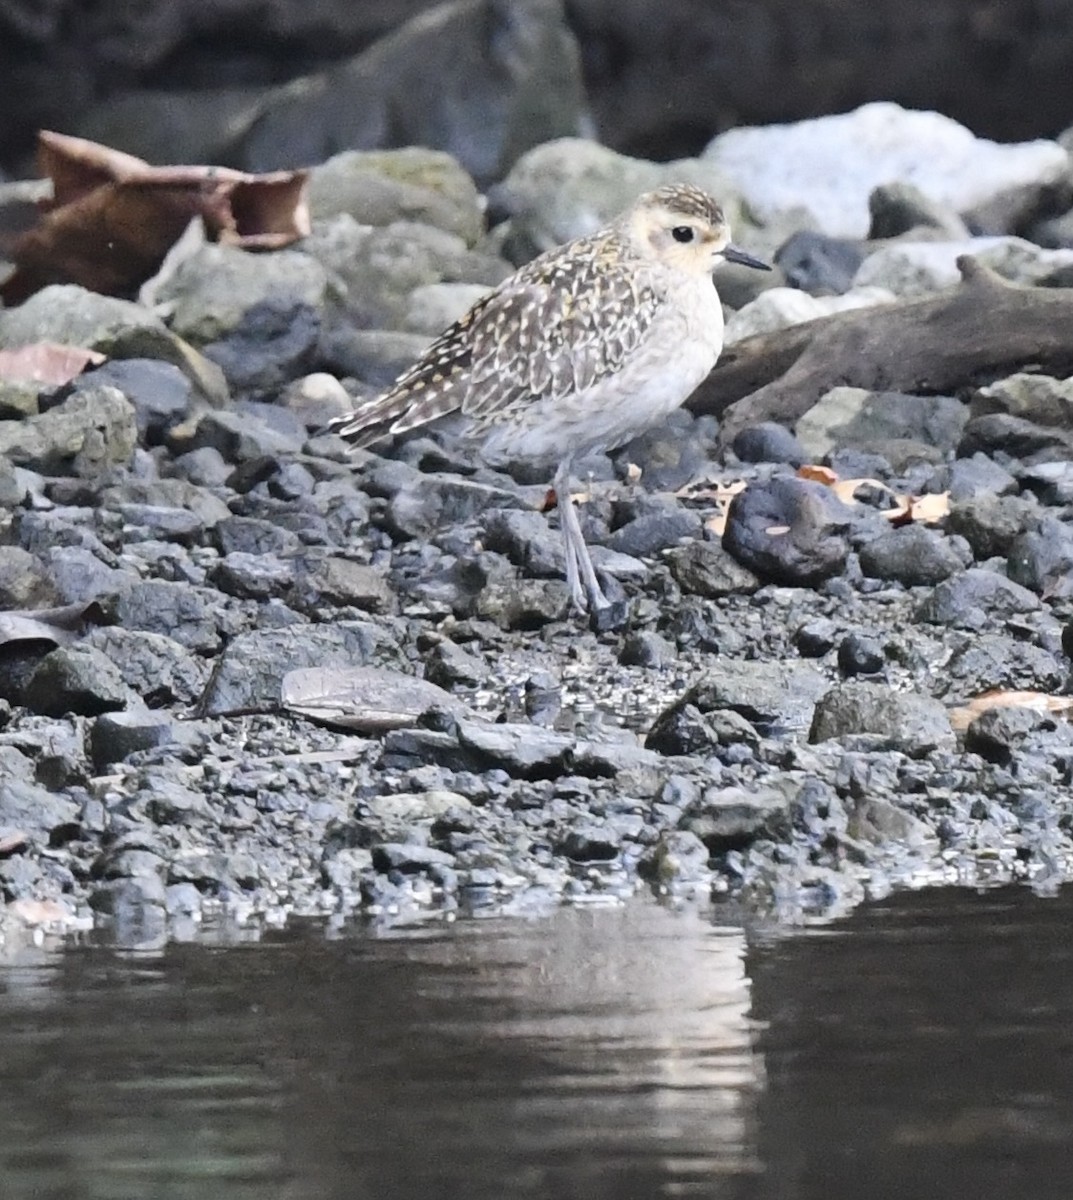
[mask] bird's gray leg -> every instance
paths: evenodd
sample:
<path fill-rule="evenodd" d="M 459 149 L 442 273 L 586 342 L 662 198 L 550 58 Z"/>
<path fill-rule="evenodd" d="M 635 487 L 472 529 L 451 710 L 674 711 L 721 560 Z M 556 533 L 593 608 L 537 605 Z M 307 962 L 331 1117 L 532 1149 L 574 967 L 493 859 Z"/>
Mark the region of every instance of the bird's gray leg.
<path fill-rule="evenodd" d="M 607 608 L 610 603 L 600 587 L 570 494 L 569 461 L 560 464 L 556 472 L 554 482 L 565 549 L 567 581 L 575 607 L 580 611 Z M 587 605 L 585 593 L 589 596 Z M 581 585 L 584 581 L 584 593 Z"/>

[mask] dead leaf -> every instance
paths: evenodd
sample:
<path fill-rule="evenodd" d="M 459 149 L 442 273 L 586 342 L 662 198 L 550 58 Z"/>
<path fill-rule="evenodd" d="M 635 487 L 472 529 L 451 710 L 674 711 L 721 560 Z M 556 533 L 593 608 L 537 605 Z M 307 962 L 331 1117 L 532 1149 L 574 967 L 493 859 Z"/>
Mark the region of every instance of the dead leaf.
<path fill-rule="evenodd" d="M 949 492 L 943 492 L 918 496 L 898 496 L 900 503 L 897 509 L 883 514 L 889 517 L 892 525 L 899 526 L 912 523 L 931 524 L 940 524 L 949 514 L 950 509 Z"/>
<path fill-rule="evenodd" d="M 336 726 L 368 732 L 380 732 L 413 725 L 422 713 L 434 707 L 460 712 L 465 711 L 465 705 L 445 690 L 425 680 L 385 668 L 340 666 L 296 669 L 285 674 L 281 686 L 281 704 L 290 711 Z"/>
<path fill-rule="evenodd" d="M 46 642 L 56 646 L 69 644 L 80 633 L 86 624 L 103 624 L 107 618 L 98 602 L 92 601 L 87 604 L 76 604 L 49 609 L 0 612 L 0 645 L 17 642 Z"/>
<path fill-rule="evenodd" d="M 284 171 L 258 175 L 212 166 L 151 166 L 140 159 L 87 140 L 43 130 L 39 135 L 39 166 L 53 180 L 54 194 L 37 225 L 15 239 L 9 254 L 17 269 L 0 287 L 5 304 L 18 303 L 49 282 L 73 282 L 105 294 L 130 294 L 158 270 L 169 249 L 196 215 L 203 219 L 211 238 L 247 248 L 274 249 L 288 244 L 310 233 L 305 171 Z"/>
<path fill-rule="evenodd" d="M 0 379 L 13 382 L 29 382 L 52 386 L 62 386 L 81 374 L 87 365 L 99 365 L 105 361 L 105 356 L 93 350 L 48 342 L 40 342 L 9 350 L 0 349 Z"/>
<path fill-rule="evenodd" d="M 952 729 L 962 733 L 975 718 L 992 709 L 1004 707 L 1020 707 L 1067 718 L 1073 710 L 1073 697 L 1026 690 L 1011 690 L 995 689 L 973 698 L 965 704 L 951 709 L 948 713 Z"/>
<path fill-rule="evenodd" d="M 856 492 L 863 487 L 867 487 L 887 493 L 896 498 L 897 494 L 886 484 L 877 479 L 866 477 L 851 479 L 838 479 L 830 486 L 838 499 L 847 504 L 859 503 L 856 498 Z"/>
<path fill-rule="evenodd" d="M 805 464 L 798 468 L 797 474 L 799 478 L 819 482 L 832 487 L 838 480 L 838 475 L 832 468 L 817 464 Z"/>
<path fill-rule="evenodd" d="M 734 497 L 746 489 L 747 482 L 739 479 L 726 483 L 715 481 L 704 481 L 688 484 L 678 490 L 675 495 L 684 500 L 712 504 L 715 509 L 714 513 L 704 521 L 704 527 L 720 539 L 725 531 L 730 504 Z"/>

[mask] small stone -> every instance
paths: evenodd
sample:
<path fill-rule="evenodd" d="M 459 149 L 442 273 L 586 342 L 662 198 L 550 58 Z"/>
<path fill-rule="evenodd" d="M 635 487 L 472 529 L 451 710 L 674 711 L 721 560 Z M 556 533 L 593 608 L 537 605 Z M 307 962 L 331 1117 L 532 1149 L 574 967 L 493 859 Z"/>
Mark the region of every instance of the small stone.
<path fill-rule="evenodd" d="M 915 619 L 924 623 L 978 628 L 1022 614 L 1037 611 L 1040 607 L 1040 600 L 1031 592 L 1003 576 L 981 568 L 973 568 L 949 579 L 938 585 L 918 606 L 915 612 Z"/>
<path fill-rule="evenodd" d="M 940 748 L 953 748 L 954 737 L 946 711 L 941 703 L 929 696 L 895 691 L 885 685 L 855 682 L 840 685 L 830 690 L 817 702 L 808 740 L 814 743 L 850 735 L 866 734 L 881 738 L 884 745 L 917 758 Z"/>
<path fill-rule="evenodd" d="M 42 659 L 26 686 L 24 702 L 32 711 L 52 716 L 61 716 L 68 713 L 85 716 L 94 716 L 107 711 L 123 709 L 137 699 L 124 682 L 118 670 L 100 651 L 84 645 L 57 648 Z"/>
<path fill-rule="evenodd" d="M 843 674 L 847 676 L 876 673 L 884 667 L 886 658 L 882 645 L 875 639 L 859 633 L 850 633 L 840 643 L 838 649 L 838 665 Z"/>
<path fill-rule="evenodd" d="M 738 562 L 720 544 L 704 541 L 694 541 L 670 552 L 667 557 L 672 575 L 684 592 L 710 599 L 717 599 L 733 595 L 748 594 L 759 589 L 760 581 L 753 572 Z"/>
<path fill-rule="evenodd" d="M 860 548 L 859 556 L 862 572 L 869 577 L 898 582 L 906 586 L 935 585 L 964 569 L 966 564 L 948 539 L 920 524 L 913 523 L 905 526 L 888 529 Z"/>

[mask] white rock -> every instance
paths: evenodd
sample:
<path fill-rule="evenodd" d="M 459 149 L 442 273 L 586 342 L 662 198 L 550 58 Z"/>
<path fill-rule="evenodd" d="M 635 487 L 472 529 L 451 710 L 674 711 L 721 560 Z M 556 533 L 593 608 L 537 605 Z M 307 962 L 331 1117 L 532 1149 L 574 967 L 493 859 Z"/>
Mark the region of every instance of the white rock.
<path fill-rule="evenodd" d="M 668 163 L 656 163 L 622 155 L 595 142 L 577 138 L 560 138 L 535 147 L 520 157 L 505 180 L 492 191 L 495 204 L 509 215 L 515 232 L 533 251 L 544 251 L 572 239 L 596 232 L 631 204 L 640 193 L 674 182 L 688 182 L 707 189 L 719 201 L 739 243 L 742 221 L 738 197 L 726 175 L 716 165 L 704 158 L 683 159 Z"/>
<path fill-rule="evenodd" d="M 732 129 L 712 140 L 702 156 L 721 169 L 740 191 L 750 211 L 765 224 L 784 218 L 795 209 L 807 209 L 814 229 L 833 236 L 864 238 L 869 228 L 868 196 L 876 186 L 898 182 L 913 184 L 933 200 L 963 214 L 1017 188 L 1050 186 L 1070 176 L 1069 156 L 1057 142 L 1044 140 L 1005 146 L 978 137 L 953 120 L 938 113 L 906 110 L 895 103 L 868 103 L 853 112 L 790 124 Z"/>
<path fill-rule="evenodd" d="M 927 295 L 956 285 L 961 278 L 956 259 L 963 255 L 970 255 L 1014 282 L 1031 284 L 1059 267 L 1073 263 L 1073 250 L 1045 250 L 1023 239 L 1003 237 L 979 237 L 957 241 L 898 243 L 884 247 L 864 260 L 853 279 L 854 288 L 873 286 L 886 288 L 902 299 Z"/>
<path fill-rule="evenodd" d="M 437 336 L 462 316 L 491 290 L 483 285 L 441 282 L 417 286 L 410 294 L 403 327 L 408 331 L 433 337 Z"/>
<path fill-rule="evenodd" d="M 727 320 L 724 341 L 728 345 L 753 335 L 771 332 L 838 312 L 893 302 L 897 298 L 891 291 L 880 287 L 868 287 L 856 288 L 842 295 L 823 297 L 814 297 L 798 289 L 778 287 L 769 289 L 755 300 L 744 306 Z"/>

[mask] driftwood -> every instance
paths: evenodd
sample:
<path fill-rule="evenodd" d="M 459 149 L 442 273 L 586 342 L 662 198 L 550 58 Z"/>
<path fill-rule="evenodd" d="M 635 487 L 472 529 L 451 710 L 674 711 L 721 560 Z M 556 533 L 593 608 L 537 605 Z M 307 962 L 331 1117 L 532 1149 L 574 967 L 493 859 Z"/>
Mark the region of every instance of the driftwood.
<path fill-rule="evenodd" d="M 726 349 L 715 370 L 687 402 L 693 413 L 722 416 L 721 438 L 726 445 L 745 427 L 765 420 L 792 425 L 832 388 L 843 384 L 872 390 L 945 395 L 1028 368 L 1064 375 L 1073 370 L 1073 288 L 1026 287 L 1012 284 L 967 256 L 957 260 L 963 279 L 957 288 L 923 299 L 846 312 L 744 340 Z"/>

